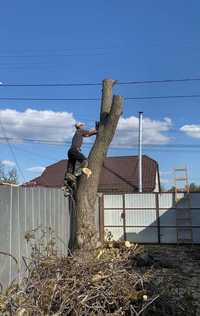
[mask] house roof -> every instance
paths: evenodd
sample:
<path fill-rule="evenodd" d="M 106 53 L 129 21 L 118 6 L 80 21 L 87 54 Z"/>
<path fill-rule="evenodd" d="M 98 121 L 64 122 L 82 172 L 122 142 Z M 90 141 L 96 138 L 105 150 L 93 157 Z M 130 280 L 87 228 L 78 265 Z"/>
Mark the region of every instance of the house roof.
<path fill-rule="evenodd" d="M 101 192 L 119 191 L 124 192 L 132 192 L 138 190 L 138 156 L 121 156 L 117 157 L 107 157 L 104 162 L 101 173 L 100 178 L 98 191 Z M 34 179 L 23 185 L 30 186 L 60 187 L 64 185 L 63 177 L 67 167 L 67 160 L 62 160 L 58 162 L 47 167 L 44 171 L 41 176 Z M 142 163 L 143 165 L 143 191 L 147 192 L 151 192 L 155 189 L 156 179 L 156 173 L 158 170 L 158 176 L 159 178 L 158 164 L 156 161 L 145 155 L 143 155 Z"/>

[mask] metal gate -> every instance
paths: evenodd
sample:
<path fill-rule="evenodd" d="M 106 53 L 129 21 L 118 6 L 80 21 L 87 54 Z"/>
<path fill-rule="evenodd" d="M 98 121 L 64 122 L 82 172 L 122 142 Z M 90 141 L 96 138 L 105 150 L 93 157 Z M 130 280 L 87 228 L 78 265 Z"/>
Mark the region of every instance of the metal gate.
<path fill-rule="evenodd" d="M 114 240 L 128 240 L 139 243 L 200 243 L 200 193 L 191 193 L 191 205 L 189 211 L 191 214 L 190 219 L 184 218 L 185 210 L 188 209 L 188 204 L 186 198 L 186 193 L 178 193 L 178 203 L 175 197 L 174 193 L 135 193 L 127 194 L 123 193 L 121 194 L 104 194 L 101 199 L 100 226 L 101 237 L 105 236 L 109 234 Z M 183 237 L 181 242 L 178 236 L 178 233 L 181 230 Z M 182 224 L 177 219 L 181 213 L 183 217 Z M 189 230 L 191 230 L 190 239 L 187 236 Z"/>

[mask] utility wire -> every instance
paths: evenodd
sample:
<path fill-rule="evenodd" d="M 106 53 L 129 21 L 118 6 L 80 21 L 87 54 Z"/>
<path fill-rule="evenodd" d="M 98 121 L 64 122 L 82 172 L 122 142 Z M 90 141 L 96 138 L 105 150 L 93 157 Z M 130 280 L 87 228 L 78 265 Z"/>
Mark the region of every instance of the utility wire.
<path fill-rule="evenodd" d="M 174 83 L 178 82 L 182 83 L 187 82 L 200 81 L 200 78 L 184 78 L 182 79 L 171 79 L 155 80 L 150 80 L 136 81 L 120 82 L 117 84 L 122 85 L 132 85 L 149 84 L 166 83 Z"/>
<path fill-rule="evenodd" d="M 11 144 L 10 145 L 9 139 L 6 135 L 6 131 L 5 130 L 2 122 L 0 118 L 0 123 L 3 135 L 4 135 L 3 139 L 6 141 L 8 146 L 10 150 L 16 165 L 25 183 L 26 180 L 23 173 L 21 168 L 19 164 L 16 156 Z"/>
<path fill-rule="evenodd" d="M 68 54 L 62 53 L 50 54 L 30 55 L 0 55 L 0 58 L 27 58 L 34 57 L 32 58 L 45 57 L 43 58 L 50 57 L 75 57 L 94 56 L 105 55 L 110 54 L 112 53 L 106 52 L 98 52 L 100 53 L 96 52 L 98 53 L 80 53 Z"/>
<path fill-rule="evenodd" d="M 159 96 L 152 96 L 136 97 L 126 97 L 123 99 L 128 100 L 144 100 L 161 99 L 166 99 L 183 98 L 199 98 L 200 96 L 200 94 L 193 94 L 191 95 L 175 95 Z"/>
<path fill-rule="evenodd" d="M 33 143 L 53 144 L 71 144 L 71 141 L 64 140 L 62 141 L 56 140 L 40 139 L 24 138 L 0 137 L 0 141 L 2 141 L 6 140 L 15 142 L 17 145 L 17 141 L 18 143 L 21 141 Z M 183 148 L 194 149 L 199 148 L 200 150 L 200 144 L 186 144 L 182 143 L 184 144 L 144 144 L 143 147 L 146 148 L 156 148 L 161 149 L 165 148 L 174 149 L 179 149 Z M 119 149 L 128 149 L 137 148 L 138 146 L 138 144 L 134 144 L 130 146 L 123 146 L 111 145 L 110 149 L 114 148 Z M 83 145 L 91 145 L 94 143 L 92 142 L 87 142 Z"/>
<path fill-rule="evenodd" d="M 81 86 L 98 86 L 103 84 L 100 82 L 89 82 L 87 83 L 44 83 L 28 84 L 24 83 L 18 84 L 16 83 L 12 84 L 8 84 L 4 83 L 0 85 L 2 87 L 62 87 Z M 180 83 L 189 82 L 200 81 L 200 78 L 185 78 L 181 79 L 173 79 L 153 80 L 147 80 L 135 81 L 117 82 L 118 85 L 139 85 L 148 84 L 167 83 Z"/>
<path fill-rule="evenodd" d="M 57 130 L 61 129 L 65 130 L 66 129 L 66 125 L 64 126 L 60 125 L 62 126 L 50 125 L 44 125 L 42 126 L 38 124 L 29 124 L 28 127 L 35 128 L 39 128 L 37 127 L 41 128 L 42 127 L 46 129 L 47 128 L 57 129 Z M 169 129 L 164 130 L 164 129 L 160 131 L 163 132 L 180 132 L 180 129 L 176 128 L 170 128 L 169 126 Z M 153 127 L 144 127 L 143 130 L 148 130 L 152 131 L 153 129 Z M 95 119 L 95 117 L 94 119 L 89 120 L 85 120 L 89 123 L 87 124 L 92 123 L 94 124 Z M 7 126 L 8 126 L 12 125 L 13 127 L 13 123 L 11 122 L 7 122 L 3 124 Z M 193 131 L 191 132 L 195 132 L 200 133 L 200 130 L 195 130 Z M 163 121 L 164 123 L 166 122 L 164 121 Z M 135 130 L 137 129 L 135 128 L 134 128 Z M 168 129 L 168 126 L 167 127 Z"/>
<path fill-rule="evenodd" d="M 25 142 L 35 143 L 52 144 L 71 144 L 71 141 L 62 141 L 56 140 L 40 139 L 23 138 L 6 137 L 4 136 L 5 137 L 0 137 L 0 141 L 3 141 L 8 140 L 9 142 L 11 141 L 17 143 L 15 144 L 19 143 L 19 145 L 22 141 Z M 87 144 L 92 144 L 92 142 L 86 142 L 88 143 L 84 143 Z"/>
<path fill-rule="evenodd" d="M 35 58 L 58 57 L 67 57 L 86 56 L 91 56 L 111 54 L 111 53 L 110 49 L 100 48 L 95 48 L 97 49 L 93 49 L 93 51 L 89 51 L 86 49 L 81 51 L 80 49 L 68 49 L 53 51 L 49 50 L 45 52 L 45 51 L 34 54 L 32 52 L 19 54 L 0 54 L 0 58 Z M 77 50 L 75 51 L 73 53 L 73 50 Z"/>
<path fill-rule="evenodd" d="M 166 126 L 166 130 L 164 129 L 159 131 L 162 132 L 166 132 L 181 133 L 185 131 L 178 128 L 170 128 L 170 126 Z M 57 129 L 57 130 L 61 129 L 65 130 L 66 129 L 66 125 L 59 125 L 61 126 L 53 125 L 44 125 L 42 126 L 46 129 Z M 95 120 L 98 120 L 95 118 L 88 120 L 85 119 L 81 117 L 84 121 L 85 122 L 87 122 L 89 126 L 93 124 L 94 124 Z M 40 128 L 43 127 L 39 124 L 29 124 L 29 127 L 34 128 Z M 146 131 L 152 131 L 153 129 L 153 127 L 148 127 L 144 126 L 143 129 L 144 133 Z M 3 126 L 9 126 L 14 124 L 11 122 L 7 122 L 3 124 L 5 125 Z M 200 133 L 200 129 L 198 130 L 192 130 L 191 133 Z M 137 132 L 136 128 L 132 128 Z M 163 121 L 164 123 L 166 122 L 164 121 Z"/>
<path fill-rule="evenodd" d="M 53 161 L 57 159 L 59 157 L 54 156 L 54 157 L 52 156 L 41 154 L 41 151 L 39 154 L 38 151 L 32 151 L 28 149 L 29 150 L 19 147 L 17 147 L 16 144 L 12 146 L 16 149 L 15 150 L 24 152 L 30 155 L 34 156 L 38 158 L 39 157 L 43 159 L 49 160 L 53 160 Z"/>
<path fill-rule="evenodd" d="M 51 83 L 47 83 L 29 84 L 23 84 L 25 83 L 19 84 L 4 84 L 4 83 L 0 85 L 0 87 L 63 87 L 80 86 L 99 86 L 103 84 L 101 83 Z"/>
<path fill-rule="evenodd" d="M 17 101 L 15 100 L 28 101 L 32 101 L 30 100 L 35 101 L 98 101 L 101 99 L 99 98 L 40 98 L 24 97 L 1 97 L 0 100 L 8 100 L 6 101 L 12 100 Z"/>
<path fill-rule="evenodd" d="M 13 101 L 18 101 L 16 100 L 25 101 L 98 101 L 102 99 L 98 98 L 45 98 L 23 97 L 0 97 L 0 100 Z M 200 94 L 192 94 L 190 95 L 175 95 L 157 96 L 153 96 L 133 97 L 126 97 L 123 99 L 128 100 L 146 100 L 165 99 L 182 99 L 200 98 Z"/>

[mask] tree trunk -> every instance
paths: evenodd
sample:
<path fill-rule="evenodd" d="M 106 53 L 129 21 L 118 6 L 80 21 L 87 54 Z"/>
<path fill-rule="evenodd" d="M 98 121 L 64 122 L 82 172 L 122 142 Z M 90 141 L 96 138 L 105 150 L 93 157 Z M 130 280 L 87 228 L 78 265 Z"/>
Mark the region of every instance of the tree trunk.
<path fill-rule="evenodd" d="M 95 223 L 95 205 L 100 175 L 103 163 L 107 153 L 108 148 L 113 138 L 123 107 L 123 98 L 120 96 L 112 96 L 112 88 L 116 81 L 112 80 L 103 80 L 102 97 L 99 130 L 94 144 L 90 152 L 88 160 L 90 170 L 91 168 L 92 173 L 91 177 L 87 179 L 85 175 L 81 176 L 76 192 L 76 207 L 77 229 L 77 246 L 80 248 L 89 249 L 97 247 L 98 243 L 98 235 Z"/>

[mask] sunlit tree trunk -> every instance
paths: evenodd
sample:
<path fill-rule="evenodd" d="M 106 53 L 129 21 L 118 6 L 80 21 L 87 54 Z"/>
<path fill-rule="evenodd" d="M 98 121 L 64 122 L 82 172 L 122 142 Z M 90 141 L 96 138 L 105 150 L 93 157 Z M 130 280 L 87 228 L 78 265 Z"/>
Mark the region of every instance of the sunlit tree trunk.
<path fill-rule="evenodd" d="M 95 205 L 100 175 L 103 163 L 107 153 L 110 144 L 113 138 L 123 107 L 123 97 L 119 96 L 112 96 L 112 88 L 115 83 L 115 80 L 104 80 L 102 84 L 102 97 L 100 115 L 100 121 L 99 130 L 94 144 L 90 152 L 88 160 L 89 160 L 89 168 L 91 169 L 92 173 L 91 177 L 87 179 L 85 175 L 82 175 L 79 181 L 75 195 L 76 209 L 76 224 L 77 229 L 76 234 L 76 238 L 77 246 L 84 249 L 97 247 L 98 243 L 99 243 L 97 229 L 95 223 Z"/>

